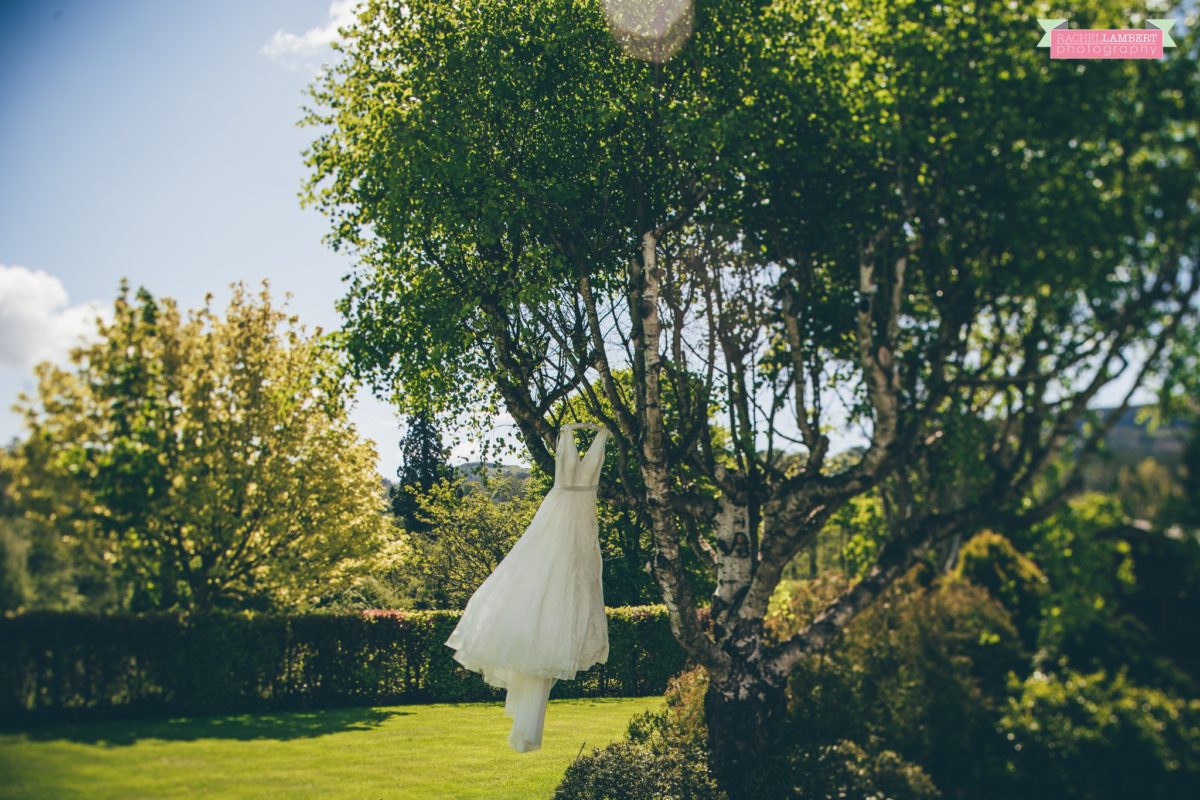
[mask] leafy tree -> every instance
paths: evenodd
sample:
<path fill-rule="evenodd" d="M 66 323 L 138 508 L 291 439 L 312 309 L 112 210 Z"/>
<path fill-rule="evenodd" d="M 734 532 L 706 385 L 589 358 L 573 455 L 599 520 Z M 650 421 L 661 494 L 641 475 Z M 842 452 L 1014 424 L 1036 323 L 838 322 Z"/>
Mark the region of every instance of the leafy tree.
<path fill-rule="evenodd" d="M 32 594 L 32 578 L 28 569 L 28 559 L 30 546 L 27 523 L 17 520 L 7 497 L 6 487 L 11 479 L 0 461 L 0 611 L 15 610 L 25 605 Z"/>
<path fill-rule="evenodd" d="M 36 524 L 17 513 L 0 511 L 0 611 L 19 611 L 31 608 L 76 609 L 84 607 L 90 598 L 103 597 L 108 589 L 106 582 L 97 569 L 72 563 L 67 546 L 53 530 Z"/>
<path fill-rule="evenodd" d="M 482 582 L 489 576 L 529 525 L 544 493 L 530 480 L 521 487 L 512 486 L 515 480 L 500 474 L 467 486 L 461 481 L 442 480 L 417 498 L 422 528 L 410 536 L 410 551 L 404 568 L 414 584 L 411 594 L 419 608 L 462 608 Z"/>
<path fill-rule="evenodd" d="M 73 350 L 71 370 L 40 363 L 37 394 L 19 401 L 27 434 L 10 456 L 13 501 L 31 524 L 53 532 L 68 549 L 72 562 L 103 576 L 113 595 L 88 594 L 95 605 L 130 609 L 305 606 L 321 586 L 335 584 L 357 569 L 391 535 L 371 443 L 361 440 L 346 415 L 351 392 L 333 352 L 299 328 L 297 319 L 272 306 L 266 286 L 256 298 L 237 285 L 223 317 L 207 305 L 184 316 L 174 302 L 123 286 L 109 322 L 99 321 L 97 341 Z"/>
<path fill-rule="evenodd" d="M 649 527 L 637 518 L 633 510 L 603 502 L 598 505 L 599 536 L 603 557 L 603 578 L 605 603 L 609 606 L 642 605 L 657 602 L 658 597 L 654 581 L 647 568 L 653 555 Z M 707 577 L 698 563 L 693 577 L 698 581 Z"/>
<path fill-rule="evenodd" d="M 1180 487 L 1170 468 L 1152 457 L 1146 457 L 1134 465 L 1122 467 L 1117 475 L 1117 492 L 1127 513 L 1137 519 L 1150 520 L 1161 519 L 1166 511 L 1177 504 L 1180 493 Z"/>
<path fill-rule="evenodd" d="M 372 556 L 367 569 L 348 577 L 347 581 L 326 586 L 314 603 L 316 607 L 340 611 L 354 611 L 384 609 L 406 609 L 414 607 L 413 590 L 414 578 L 409 568 L 410 553 L 409 538 L 402 535 L 388 541 L 383 548 Z"/>
<path fill-rule="evenodd" d="M 433 419 L 428 413 L 422 412 L 409 417 L 406 433 L 400 444 L 402 453 L 402 464 L 397 473 L 399 480 L 390 490 L 392 512 L 408 531 L 419 531 L 425 529 L 425 524 L 419 517 L 417 496 L 429 492 L 439 481 L 451 477 L 452 472 L 446 460 L 446 452 Z"/>
<path fill-rule="evenodd" d="M 29 546 L 27 536 L 22 536 L 23 531 L 18 530 L 18 523 L 10 517 L 0 517 L 0 610 L 16 610 L 26 605 L 28 599 L 32 594 L 32 581 L 28 571 L 27 563 Z"/>
<path fill-rule="evenodd" d="M 322 127 L 307 155 L 311 176 L 306 198 L 330 215 L 332 246 L 354 250 L 360 264 L 343 304 L 346 348 L 357 370 L 406 408 L 470 414 L 504 403 L 535 463 L 548 472 L 560 401 L 575 395 L 614 432 L 614 445 L 631 469 L 614 476 L 652 530 L 654 574 L 681 644 L 708 672 L 708 743 L 717 777 L 736 800 L 779 729 L 786 678 L 919 559 L 963 531 L 1027 523 L 1068 496 L 1073 475 L 1046 475 L 1065 448 L 1089 453 L 1192 322 L 1200 276 L 1200 145 L 1195 38 L 1183 38 L 1167 60 L 1086 63 L 1051 61 L 1033 45 L 1044 8 L 988 0 L 963 6 L 869 0 L 832 4 L 728 0 L 696 3 L 693 38 L 670 63 L 650 65 L 627 58 L 608 35 L 597 2 L 488 0 L 451 7 L 432 0 L 374 0 L 347 33 L 343 59 L 315 82 L 308 122 Z M 767 641 L 762 617 L 787 564 L 814 542 L 833 513 L 873 489 L 886 498 L 887 534 L 866 574 L 784 642 Z M 1121 0 L 1089 0 L 1072 7 L 1072 24 L 1121 28 L 1139 8 Z M 849 466 L 835 468 L 828 433 L 844 409 L 869 442 Z M 1132 389 L 1114 414 L 1084 420 L 1096 393 L 1120 377 Z M 714 577 L 707 622 L 685 570 L 690 551 Z M 728 445 L 713 447 L 717 421 L 727 429 Z M 631 369 L 628 387 L 613 377 Z"/>
<path fill-rule="evenodd" d="M 1173 351 L 1159 391 L 1160 410 L 1167 417 L 1177 417 L 1191 422 L 1191 432 L 1181 458 L 1178 494 L 1168 502 L 1164 514 L 1168 523 L 1175 523 L 1195 534 L 1200 531 L 1200 323 L 1183 327 L 1180 333 L 1178 345 Z"/>
<path fill-rule="evenodd" d="M 1180 495 L 1169 511 L 1170 517 L 1193 531 L 1200 530 L 1200 424 L 1197 424 L 1184 451 L 1182 467 L 1183 475 Z"/>
<path fill-rule="evenodd" d="M 1200 607 L 1200 541 L 1192 536 L 1171 536 L 1159 528 L 1130 525 L 1117 497 L 1089 492 L 1073 498 L 1061 508 L 1029 529 L 1012 531 L 1012 541 L 1039 565 L 1048 583 L 1038 637 L 1038 667 L 1045 671 L 1068 668 L 1085 673 L 1104 671 L 1112 677 L 1123 671 L 1136 683 L 1194 695 L 1200 682 L 1200 649 L 1186 627 Z M 1000 600 L 1013 609 L 1013 604 L 997 593 Z"/>

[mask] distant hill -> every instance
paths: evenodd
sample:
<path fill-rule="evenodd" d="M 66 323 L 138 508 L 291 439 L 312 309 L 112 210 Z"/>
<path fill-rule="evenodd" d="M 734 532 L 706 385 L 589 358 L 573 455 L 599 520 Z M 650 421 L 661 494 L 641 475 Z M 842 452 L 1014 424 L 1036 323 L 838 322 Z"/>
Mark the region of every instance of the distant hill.
<path fill-rule="evenodd" d="M 521 481 L 531 478 L 531 471 L 529 467 L 491 462 L 486 464 L 482 462 L 465 462 L 461 464 L 451 465 L 454 472 L 468 482 L 478 483 L 483 475 L 496 476 L 503 475 Z M 388 477 L 382 477 L 381 482 L 386 495 L 396 484 L 396 480 Z"/>
<path fill-rule="evenodd" d="M 1161 425 L 1153 430 L 1145 423 L 1138 422 L 1137 418 L 1142 406 L 1129 409 L 1119 418 L 1106 438 L 1101 452 L 1086 459 L 1082 471 L 1085 488 L 1105 491 L 1113 489 L 1122 468 L 1134 466 L 1146 459 L 1152 459 L 1173 471 L 1179 463 L 1192 430 L 1185 422 L 1178 420 Z"/>
<path fill-rule="evenodd" d="M 1128 457 L 1137 462 L 1149 456 L 1168 464 L 1173 464 L 1178 462 L 1186 445 L 1190 430 L 1189 425 L 1177 420 L 1151 431 L 1147 425 L 1138 423 L 1136 418 L 1141 408 L 1131 408 L 1124 413 L 1111 430 L 1106 440 L 1107 450 L 1115 457 Z"/>
<path fill-rule="evenodd" d="M 472 482 L 479 482 L 482 475 L 503 475 L 521 481 L 528 479 L 532 475 L 529 467 L 491 462 L 465 462 L 465 463 L 453 465 L 453 469 L 466 480 Z"/>

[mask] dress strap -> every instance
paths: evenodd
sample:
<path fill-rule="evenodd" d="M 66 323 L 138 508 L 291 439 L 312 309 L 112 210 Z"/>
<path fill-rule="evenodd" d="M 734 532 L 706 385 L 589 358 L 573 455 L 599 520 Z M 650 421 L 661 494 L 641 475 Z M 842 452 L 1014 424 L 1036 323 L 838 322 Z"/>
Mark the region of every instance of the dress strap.
<path fill-rule="evenodd" d="M 576 422 L 563 424 L 560 428 L 560 432 L 565 431 L 583 428 L 584 429 L 592 430 L 598 433 L 611 433 L 607 427 L 596 423 L 583 423 Z"/>

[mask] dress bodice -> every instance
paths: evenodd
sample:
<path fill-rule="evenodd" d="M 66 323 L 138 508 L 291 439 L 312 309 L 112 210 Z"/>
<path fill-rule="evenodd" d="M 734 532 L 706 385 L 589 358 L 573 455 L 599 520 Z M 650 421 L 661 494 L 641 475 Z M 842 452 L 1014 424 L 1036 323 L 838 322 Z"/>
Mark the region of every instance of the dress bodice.
<path fill-rule="evenodd" d="M 579 456 L 574 440 L 574 428 L 564 427 L 559 434 L 556 446 L 555 459 L 555 478 L 554 487 L 574 491 L 594 491 L 598 488 L 599 477 L 603 464 L 604 445 L 609 433 L 606 429 L 600 429 L 584 456 Z"/>

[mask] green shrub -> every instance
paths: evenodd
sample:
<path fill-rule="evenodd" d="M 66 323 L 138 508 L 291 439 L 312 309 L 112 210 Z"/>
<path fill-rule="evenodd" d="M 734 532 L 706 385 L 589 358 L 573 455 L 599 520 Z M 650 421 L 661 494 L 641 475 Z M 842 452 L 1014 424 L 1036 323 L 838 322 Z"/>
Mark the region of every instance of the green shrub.
<path fill-rule="evenodd" d="M 725 796 L 719 789 L 709 773 L 703 751 L 690 747 L 653 748 L 645 744 L 627 741 L 621 741 L 578 758 L 568 767 L 560 784 L 553 795 L 554 800 L 724 800 Z"/>
<path fill-rule="evenodd" d="M 1060 676 L 1037 673 L 1016 686 L 1001 724 L 1009 743 L 1008 782 L 1009 796 L 1034 799 L 1071 797 L 1110 800 L 1200 797 L 1200 700 L 1181 701 L 1158 690 L 1129 684 L 1124 675 L 1110 676 L 1103 672 L 1087 674 L 1067 672 Z"/>
<path fill-rule="evenodd" d="M 1009 672 L 1022 669 L 1028 657 L 1005 609 L 984 590 L 964 581 L 943 581 L 926 588 L 915 570 L 852 622 L 837 645 L 824 655 L 803 661 L 788 681 L 789 710 L 782 748 L 794 755 L 783 765 L 799 784 L 829 747 L 841 746 L 837 752 L 849 759 L 845 770 L 861 769 L 890 750 L 920 768 L 937 788 L 962 788 L 967 796 L 980 797 L 1003 771 L 1004 742 L 995 730 L 1006 696 Z M 867 763 L 852 754 L 848 742 L 867 752 Z M 918 780 L 911 790 L 919 797 L 923 783 Z"/>
<path fill-rule="evenodd" d="M 853 621 L 836 646 L 800 665 L 788 682 L 788 708 L 780 741 L 759 770 L 756 796 L 778 800 L 860 799 L 931 800 L 940 796 L 984 800 L 1081 798 L 1103 800 L 1200 796 L 1200 700 L 1183 700 L 1109 673 L 1042 675 L 1028 678 L 1032 658 L 1001 600 L 965 576 L 1012 575 L 1013 556 L 998 538 L 968 547 L 969 567 L 939 579 L 923 568 L 914 570 Z M 633 719 L 625 742 L 584 757 L 573 766 L 557 796 L 565 800 L 690 796 L 707 772 L 704 711 L 705 671 L 696 667 L 669 680 L 664 708 Z M 831 575 L 813 582 L 790 583 L 772 602 L 768 627 L 773 637 L 783 637 L 803 626 L 846 581 Z M 1007 566 L 995 570 L 982 563 L 991 554 Z M 1037 576 L 1017 559 L 1017 575 Z"/>
<path fill-rule="evenodd" d="M 723 797 L 712 780 L 705 751 L 704 696 L 708 683 L 706 672 L 698 666 L 673 678 L 667 689 L 664 709 L 643 713 L 631 721 L 626 739 L 575 761 L 568 769 L 554 800 L 651 800 L 695 798 L 706 800 Z M 783 747 L 763 765 L 755 790 L 760 797 L 776 799 L 815 800 L 822 798 L 845 800 L 934 800 L 940 796 L 928 775 L 918 766 L 887 750 L 868 750 L 854 742 L 844 741 Z"/>
<path fill-rule="evenodd" d="M 671 678 L 664 694 L 665 703 L 663 709 L 640 713 L 630 722 L 627 737 L 630 741 L 654 747 L 668 747 L 680 744 L 704 749 L 706 739 L 704 698 L 708 685 L 708 675 L 702 667 L 696 666 Z"/>
<path fill-rule="evenodd" d="M 1166 531 L 1150 526 L 1133 526 L 1125 517 L 1118 498 L 1091 492 L 1074 498 L 1055 514 L 1026 531 L 1012 530 L 1012 541 L 1038 563 L 1048 579 L 1049 590 L 1044 600 L 1038 640 L 1038 665 L 1046 671 L 1068 667 L 1079 672 L 1127 673 L 1131 682 L 1186 696 L 1196 696 L 1200 688 L 1200 638 L 1191 633 L 1200 608 L 1200 541 L 1180 530 Z"/>
<path fill-rule="evenodd" d="M 1033 561 L 1019 552 L 1007 538 L 995 532 L 986 530 L 969 539 L 960 550 L 957 563 L 951 575 L 955 579 L 964 579 L 984 589 L 1008 611 L 1025 644 L 1032 647 L 1036 642 L 1041 620 L 1041 604 L 1048 590 L 1047 578 Z"/>
<path fill-rule="evenodd" d="M 722 800 L 726 797 L 718 788 L 708 769 L 705 742 L 703 699 L 709 681 L 703 668 L 695 667 L 671 678 L 666 689 L 664 709 L 640 713 L 630 723 L 625 741 L 618 742 L 579 758 L 569 766 L 554 796 L 554 800 Z"/>
<path fill-rule="evenodd" d="M 997 537 L 976 550 L 963 572 L 925 587 L 913 573 L 855 620 L 832 651 L 802 664 L 789 683 L 790 708 L 782 758 L 789 759 L 770 771 L 787 773 L 813 797 L 820 797 L 826 772 L 863 770 L 890 751 L 919 767 L 946 796 L 970 798 L 1147 798 L 1200 796 L 1200 701 L 1187 700 L 1101 672 L 1083 676 L 1065 671 L 1062 677 L 1039 675 L 1027 680 L 1031 654 L 1023 646 L 1007 612 L 994 595 L 963 579 L 965 572 L 986 582 L 1001 574 L 1023 574 L 1036 587 L 1036 572 L 1025 565 L 1013 571 L 1014 556 Z M 1097 646 L 1123 638 L 1119 630 L 1096 628 Z M 795 624 L 801 624 L 811 601 L 796 599 Z M 1006 593 L 1016 581 L 991 584 L 1010 602 L 1023 595 Z M 875 786 L 887 796 L 904 796 L 873 779 L 862 786 Z M 907 791 L 924 791 L 925 781 L 916 776 Z M 817 756 L 836 752 L 837 767 Z M 988 554 L 1000 561 L 1002 569 L 987 566 Z"/>
<path fill-rule="evenodd" d="M 768 780 L 764 787 L 764 797 L 797 800 L 936 800 L 942 796 L 929 776 L 918 766 L 889 750 L 870 752 L 854 742 L 843 740 L 832 744 L 791 751 L 785 754 L 786 769 L 775 767 L 767 771 Z"/>
<path fill-rule="evenodd" d="M 962 796 L 982 797 L 1003 773 L 1007 742 L 996 732 L 1009 686 L 1008 675 L 1026 664 L 1027 655 L 1005 609 L 983 589 L 965 581 L 933 582 L 920 570 L 915 570 L 853 622 L 835 649 L 802 663 L 788 683 L 788 710 L 777 751 L 765 761 L 758 795 L 771 798 L 935 798 L 943 785 L 965 790 Z M 665 708 L 633 720 L 628 743 L 658 750 L 687 747 L 702 755 L 705 736 L 703 701 L 708 680 L 698 667 L 673 679 L 668 685 Z M 785 637 L 808 622 L 846 581 L 829 575 L 809 584 L 792 584 L 773 601 L 768 627 L 773 637 Z"/>

